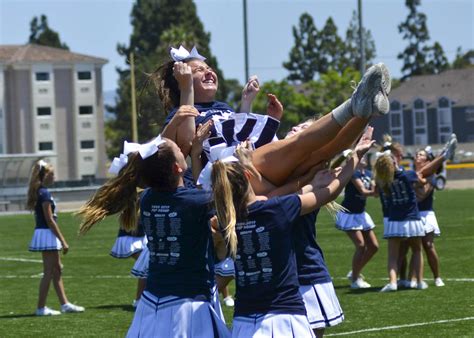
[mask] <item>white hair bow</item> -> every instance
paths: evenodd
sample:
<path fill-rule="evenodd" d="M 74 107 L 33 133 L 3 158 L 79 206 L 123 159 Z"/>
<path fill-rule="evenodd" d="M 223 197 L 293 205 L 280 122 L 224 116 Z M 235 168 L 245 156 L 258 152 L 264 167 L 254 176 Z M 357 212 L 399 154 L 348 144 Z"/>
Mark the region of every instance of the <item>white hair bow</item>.
<path fill-rule="evenodd" d="M 234 146 L 227 147 L 225 143 L 214 146 L 215 147 L 211 147 L 210 152 L 209 161 L 203 169 L 200 174 L 197 183 L 199 185 L 201 185 L 204 190 L 211 190 L 212 186 L 211 182 L 212 164 L 218 160 L 225 163 L 230 162 L 238 162 L 239 160 L 234 155 L 236 147 Z"/>
<path fill-rule="evenodd" d="M 206 60 L 206 58 L 198 53 L 196 47 L 192 47 L 191 53 L 187 50 L 181 45 L 178 49 L 171 47 L 170 50 L 170 57 L 175 61 L 182 61 L 187 59 L 194 58 L 198 59 L 202 61 Z"/>
<path fill-rule="evenodd" d="M 391 151 L 388 149 L 382 152 L 377 152 L 375 153 L 376 159 L 377 159 L 383 156 L 389 156 L 391 155 Z"/>
<path fill-rule="evenodd" d="M 45 167 L 47 166 L 47 162 L 45 162 L 45 161 L 41 159 L 41 160 L 38 161 L 38 163 L 40 170 Z"/>
<path fill-rule="evenodd" d="M 109 173 L 118 174 L 123 167 L 128 163 L 128 154 L 132 152 L 138 152 L 143 160 L 151 156 L 157 152 L 160 144 L 167 142 L 162 139 L 160 135 L 159 135 L 154 139 L 148 143 L 142 144 L 124 141 L 123 152 L 119 157 L 115 157 L 109 169 Z"/>

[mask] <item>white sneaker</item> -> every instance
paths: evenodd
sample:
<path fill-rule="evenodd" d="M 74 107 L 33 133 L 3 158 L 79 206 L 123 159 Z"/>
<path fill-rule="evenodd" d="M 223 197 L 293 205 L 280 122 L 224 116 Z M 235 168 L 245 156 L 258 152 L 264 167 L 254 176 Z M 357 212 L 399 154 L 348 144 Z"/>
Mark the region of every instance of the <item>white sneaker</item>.
<path fill-rule="evenodd" d="M 351 289 L 355 289 L 370 288 L 371 286 L 370 284 L 366 282 L 361 278 L 360 277 L 355 281 L 350 284 Z"/>
<path fill-rule="evenodd" d="M 140 300 L 141 299 L 136 300 L 136 299 L 132 301 L 132 307 L 135 308 L 137 307 Z"/>
<path fill-rule="evenodd" d="M 419 290 L 423 290 L 428 288 L 428 284 L 424 281 L 420 281 L 422 282 L 417 283 L 417 287 L 415 287 Z"/>
<path fill-rule="evenodd" d="M 85 308 L 80 306 L 75 305 L 71 303 L 67 303 L 62 305 L 61 306 L 61 312 L 64 313 L 75 313 L 84 312 L 85 310 Z"/>
<path fill-rule="evenodd" d="M 454 161 L 454 158 L 457 145 L 457 138 L 455 133 L 451 134 L 450 138 L 443 149 L 442 153 L 444 154 L 446 160 Z"/>
<path fill-rule="evenodd" d="M 35 315 L 38 316 L 54 316 L 62 314 L 60 313 L 62 312 L 51 309 L 47 307 L 43 307 L 45 308 L 39 308 L 35 311 Z"/>
<path fill-rule="evenodd" d="M 416 289 L 418 285 L 416 281 L 417 280 L 410 280 L 410 284 L 409 287 L 413 289 Z"/>
<path fill-rule="evenodd" d="M 224 304 L 228 307 L 234 307 L 235 303 L 233 298 L 230 295 L 226 297 L 223 300 Z"/>
<path fill-rule="evenodd" d="M 445 286 L 445 282 L 444 284 L 443 280 L 439 277 L 435 279 L 435 285 L 436 287 L 440 287 Z"/>
<path fill-rule="evenodd" d="M 350 270 L 347 274 L 346 276 L 349 281 L 352 281 L 352 270 Z M 359 275 L 360 279 L 361 277 L 364 281 L 365 279 L 364 275 L 360 273 Z"/>
<path fill-rule="evenodd" d="M 382 80 L 382 68 L 378 65 L 373 65 L 367 70 L 352 95 L 351 98 L 352 109 L 354 116 L 365 118 L 372 116 L 373 110 L 373 105 L 375 97 L 381 90 Z"/>
<path fill-rule="evenodd" d="M 381 292 L 390 292 L 397 291 L 397 285 L 395 284 L 389 283 L 383 287 L 380 291 Z"/>

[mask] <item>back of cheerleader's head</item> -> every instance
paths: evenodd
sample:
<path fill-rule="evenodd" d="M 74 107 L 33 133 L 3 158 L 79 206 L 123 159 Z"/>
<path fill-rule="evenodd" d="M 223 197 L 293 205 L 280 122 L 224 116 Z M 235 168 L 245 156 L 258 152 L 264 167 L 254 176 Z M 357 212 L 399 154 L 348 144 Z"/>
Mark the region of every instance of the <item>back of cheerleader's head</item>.
<path fill-rule="evenodd" d="M 376 183 L 384 192 L 388 194 L 390 190 L 390 186 L 393 181 L 395 172 L 395 165 L 393 157 L 391 155 L 383 154 L 382 156 L 378 157 L 374 165 L 375 179 Z"/>

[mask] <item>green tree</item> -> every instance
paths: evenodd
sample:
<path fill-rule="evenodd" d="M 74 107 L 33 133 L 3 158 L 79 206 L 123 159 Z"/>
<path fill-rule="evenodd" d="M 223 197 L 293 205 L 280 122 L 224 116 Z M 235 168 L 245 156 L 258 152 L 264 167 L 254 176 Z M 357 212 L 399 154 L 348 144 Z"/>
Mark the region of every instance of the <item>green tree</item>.
<path fill-rule="evenodd" d="M 210 34 L 205 32 L 203 25 L 197 16 L 196 7 L 192 0 L 137 0 L 132 9 L 131 18 L 133 29 L 128 45 L 122 44 L 117 45 L 118 53 L 128 61 L 130 53 L 134 52 L 136 73 L 139 141 L 143 142 L 157 135 L 168 112 L 164 111 L 148 75 L 169 58 L 168 54 L 170 46 L 179 47 L 182 43 L 187 49 L 196 46 L 200 54 L 207 57 L 206 62 L 216 70 L 220 80 L 218 98 L 224 99 L 227 95 L 226 82 L 223 78 L 216 59 L 211 53 L 209 45 L 210 41 Z M 107 109 L 116 114 L 116 118 L 108 122 L 106 127 L 109 146 L 107 151 L 110 157 L 115 156 L 120 152 L 124 140 L 131 140 L 131 122 L 130 71 L 128 67 L 124 69 L 118 69 L 119 79 L 116 105 Z"/>
<path fill-rule="evenodd" d="M 313 79 L 318 70 L 318 57 L 317 46 L 318 32 L 311 15 L 307 13 L 303 13 L 300 18 L 298 28 L 294 25 L 292 29 L 295 43 L 290 52 L 289 61 L 283 63 L 283 65 L 289 72 L 288 80 L 294 82 L 306 82 Z"/>
<path fill-rule="evenodd" d="M 403 52 L 398 54 L 398 58 L 403 60 L 402 74 L 403 72 L 402 80 L 415 75 L 427 74 L 427 54 L 431 48 L 426 44 L 429 39 L 429 34 L 426 23 L 427 19 L 426 14 L 419 12 L 417 7 L 421 5 L 421 0 L 406 0 L 405 4 L 409 8 L 409 13 L 405 21 L 398 26 L 399 32 L 402 33 L 403 39 L 408 41 L 408 45 Z"/>
<path fill-rule="evenodd" d="M 326 20 L 324 27 L 318 32 L 318 51 L 319 55 L 318 62 L 318 72 L 321 74 L 327 73 L 329 70 L 333 69 L 342 74 L 345 68 L 348 64 L 348 61 L 346 57 L 346 47 L 343 40 L 338 34 L 338 29 L 331 17 Z"/>
<path fill-rule="evenodd" d="M 30 30 L 29 43 L 47 46 L 69 50 L 69 48 L 66 44 L 61 42 L 60 38 L 58 33 L 49 27 L 47 18 L 44 14 L 38 20 L 38 16 L 33 18 L 30 23 Z"/>
<path fill-rule="evenodd" d="M 431 74 L 438 74 L 443 71 L 449 69 L 449 63 L 446 57 L 443 49 L 441 45 L 436 41 L 433 46 L 430 48 L 429 53 L 427 59 L 428 60 L 427 65 L 427 72 Z"/>
<path fill-rule="evenodd" d="M 360 69 L 361 59 L 361 55 L 359 45 L 359 25 L 357 13 L 354 9 L 348 29 L 346 31 L 346 37 L 345 41 L 346 49 L 346 58 L 348 62 L 348 66 L 358 70 Z M 371 31 L 363 27 L 362 33 L 363 35 L 364 41 L 365 59 L 366 65 L 370 65 L 373 60 L 376 56 L 376 50 L 375 43 L 372 36 Z"/>
<path fill-rule="evenodd" d="M 455 59 L 452 64 L 452 68 L 457 69 L 461 69 L 471 67 L 473 66 L 474 54 L 474 50 L 471 49 L 464 53 L 461 48 L 462 47 L 458 47 L 457 50 Z"/>

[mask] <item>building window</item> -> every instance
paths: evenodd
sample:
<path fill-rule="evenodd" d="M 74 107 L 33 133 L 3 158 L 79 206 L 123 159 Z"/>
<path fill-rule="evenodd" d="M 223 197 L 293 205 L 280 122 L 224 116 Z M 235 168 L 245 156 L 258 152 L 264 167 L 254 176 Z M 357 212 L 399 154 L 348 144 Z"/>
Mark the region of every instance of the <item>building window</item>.
<path fill-rule="evenodd" d="M 81 141 L 80 146 L 81 149 L 94 149 L 94 142 L 95 144 L 94 140 L 83 140 L 85 141 Z"/>
<path fill-rule="evenodd" d="M 472 106 L 468 107 L 467 107 L 465 111 L 465 120 L 468 122 L 473 122 L 474 120 L 474 107 Z"/>
<path fill-rule="evenodd" d="M 93 106 L 79 106 L 79 114 L 82 115 L 92 115 L 93 113 Z"/>
<path fill-rule="evenodd" d="M 83 158 L 84 162 L 91 162 L 93 161 L 93 157 L 91 156 L 84 156 Z"/>
<path fill-rule="evenodd" d="M 37 72 L 35 73 L 36 79 L 36 81 L 49 81 L 50 79 L 50 73 L 48 72 Z"/>
<path fill-rule="evenodd" d="M 89 71 L 79 71 L 78 70 L 77 75 L 78 80 L 91 80 L 92 78 L 92 73 Z"/>
<path fill-rule="evenodd" d="M 452 114 L 451 103 L 449 99 L 445 97 L 443 97 L 438 100 L 438 127 L 439 143 L 445 143 L 449 138 L 452 132 Z"/>
<path fill-rule="evenodd" d="M 88 93 L 89 92 L 89 88 L 87 87 L 81 87 L 80 90 L 81 93 Z"/>
<path fill-rule="evenodd" d="M 43 130 L 49 130 L 50 128 L 50 127 L 49 123 L 41 123 L 40 125 L 40 129 Z"/>
<path fill-rule="evenodd" d="M 38 91 L 39 94 L 46 94 L 48 93 L 48 89 L 46 88 L 39 88 Z"/>
<path fill-rule="evenodd" d="M 81 126 L 82 126 L 83 129 L 87 129 L 91 128 L 92 125 L 91 122 L 82 122 Z"/>
<path fill-rule="evenodd" d="M 426 145 L 427 143 L 427 120 L 425 102 L 421 99 L 416 99 L 413 105 L 414 109 L 413 110 L 413 125 L 415 132 L 414 138 L 415 144 Z"/>
<path fill-rule="evenodd" d="M 50 116 L 51 114 L 51 107 L 37 107 L 37 115 L 40 116 Z"/>
<path fill-rule="evenodd" d="M 404 137 L 403 134 L 403 118 L 402 105 L 397 101 L 391 102 L 389 118 L 389 129 L 393 139 L 395 141 L 403 144 Z"/>
<path fill-rule="evenodd" d="M 52 151 L 53 149 L 53 142 L 39 142 L 39 151 Z"/>

